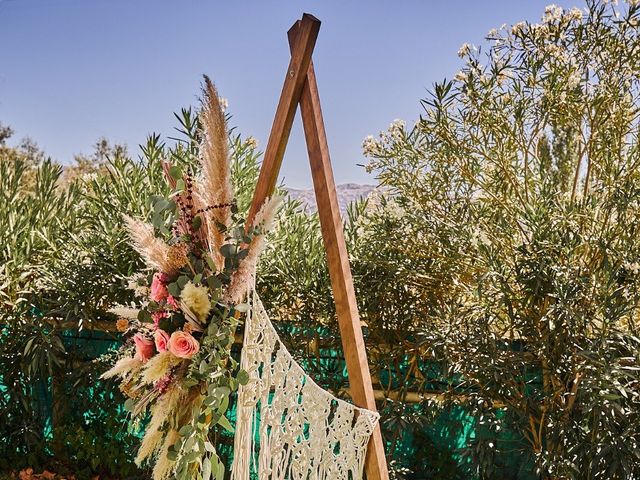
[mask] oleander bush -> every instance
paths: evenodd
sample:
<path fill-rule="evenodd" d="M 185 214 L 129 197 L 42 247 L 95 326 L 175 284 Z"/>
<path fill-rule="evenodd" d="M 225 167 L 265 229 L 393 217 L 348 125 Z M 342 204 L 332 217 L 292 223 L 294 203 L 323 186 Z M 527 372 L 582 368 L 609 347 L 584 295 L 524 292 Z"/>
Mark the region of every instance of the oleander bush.
<path fill-rule="evenodd" d="M 525 440 L 517 454 L 531 457 L 540 478 L 636 478 L 640 473 L 640 341 L 638 331 L 640 264 L 640 197 L 639 92 L 640 10 L 636 1 L 617 7 L 608 2 L 588 1 L 586 11 L 548 6 L 541 24 L 522 23 L 489 32 L 487 52 L 466 44 L 459 53 L 466 63 L 455 79 L 436 84 L 431 96 L 423 101 L 424 113 L 412 128 L 398 121 L 378 138 L 367 138 L 364 146 L 371 159 L 369 167 L 392 194 L 390 204 L 373 214 L 392 219 L 395 228 L 383 230 L 391 249 L 408 262 L 399 264 L 406 283 L 431 300 L 418 310 L 424 318 L 413 325 L 422 355 L 442 361 L 450 381 L 449 398 L 472 411 L 489 434 L 470 451 L 478 473 L 485 478 L 499 478 L 493 459 L 496 453 L 515 446 L 501 441 L 502 430 L 517 430 Z"/>

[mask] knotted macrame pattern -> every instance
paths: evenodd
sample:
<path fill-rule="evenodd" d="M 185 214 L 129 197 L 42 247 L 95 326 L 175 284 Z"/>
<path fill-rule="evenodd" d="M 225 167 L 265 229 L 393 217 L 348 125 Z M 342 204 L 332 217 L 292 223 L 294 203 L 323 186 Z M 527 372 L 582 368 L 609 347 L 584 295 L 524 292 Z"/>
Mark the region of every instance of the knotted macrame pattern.
<path fill-rule="evenodd" d="M 249 373 L 250 381 L 239 389 L 232 480 L 248 480 L 253 472 L 261 480 L 356 480 L 362 478 L 367 444 L 380 416 L 375 412 L 360 408 L 337 398 L 317 385 L 303 370 L 283 345 L 258 296 L 252 292 L 252 307 L 246 321 L 241 366 Z"/>

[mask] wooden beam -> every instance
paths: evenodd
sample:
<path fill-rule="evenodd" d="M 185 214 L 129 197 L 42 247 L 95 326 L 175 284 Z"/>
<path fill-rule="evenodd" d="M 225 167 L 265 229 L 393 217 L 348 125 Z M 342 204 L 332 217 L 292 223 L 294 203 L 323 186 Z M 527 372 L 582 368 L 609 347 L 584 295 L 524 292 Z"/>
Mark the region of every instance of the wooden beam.
<path fill-rule="evenodd" d="M 299 102 L 306 75 L 320 27 L 320 21 L 311 15 L 305 13 L 299 23 L 299 40 L 292 52 L 283 87 L 265 152 L 262 165 L 247 220 L 247 226 L 251 226 L 256 214 L 266 199 L 272 195 L 275 189 L 282 161 L 292 126 L 297 106 Z"/>
<path fill-rule="evenodd" d="M 330 157 L 313 64 L 309 62 L 300 102 L 303 125 L 310 163 L 318 211 L 326 254 L 339 327 L 349 378 L 350 391 L 354 404 L 376 412 L 376 405 L 352 277 Z M 365 467 L 368 480 L 389 480 L 380 425 L 378 424 L 369 442 Z M 288 31 L 289 42 L 292 53 L 300 49 L 299 42 L 304 40 L 304 20 Z"/>

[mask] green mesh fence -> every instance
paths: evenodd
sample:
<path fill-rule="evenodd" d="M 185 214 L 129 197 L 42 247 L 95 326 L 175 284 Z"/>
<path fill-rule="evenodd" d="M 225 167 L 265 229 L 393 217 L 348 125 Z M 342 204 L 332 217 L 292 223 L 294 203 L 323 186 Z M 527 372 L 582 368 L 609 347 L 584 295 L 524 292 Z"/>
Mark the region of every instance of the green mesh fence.
<path fill-rule="evenodd" d="M 429 421 L 419 429 L 409 423 L 407 428 L 395 429 L 396 433 L 385 438 L 388 452 L 394 452 L 390 461 L 393 468 L 401 472 L 406 469 L 406 479 L 436 478 L 441 479 L 474 478 L 474 473 L 470 469 L 469 455 L 474 455 L 468 448 L 476 440 L 487 436 L 495 439 L 499 452 L 491 459 L 494 466 L 495 478 L 531 480 L 535 479 L 531 460 L 521 456 L 523 439 L 514 432 L 502 431 L 496 436 L 487 432 L 481 421 L 467 414 L 463 408 L 452 407 L 429 416 Z M 117 420 L 118 428 L 101 432 L 115 442 L 133 442 L 143 434 L 143 424 L 133 428 L 127 427 L 126 414 L 112 392 L 106 392 L 101 381 L 96 380 L 99 373 L 95 371 L 96 381 L 81 392 L 74 391 L 73 385 L 65 385 L 66 410 L 76 416 L 81 415 L 88 422 L 104 417 Z M 87 363 L 110 351 L 117 349 L 121 344 L 119 337 L 105 332 L 68 330 L 63 333 L 63 341 L 66 349 L 77 361 Z M 347 384 L 346 367 L 340 351 L 322 350 L 316 358 L 298 359 L 302 365 L 319 383 L 334 386 Z M 43 420 L 41 427 L 45 437 L 50 439 L 53 433 L 52 428 L 53 405 L 51 381 L 33 386 L 33 401 Z M 433 392 L 448 384 L 441 377 L 436 365 L 427 364 L 421 366 L 421 371 L 428 374 L 427 388 Z M 221 433 L 217 439 L 219 452 L 228 466 L 232 458 L 233 438 L 232 433 Z M 406 418 L 429 414 L 424 404 L 395 404 L 402 406 Z M 382 374 L 380 382 L 397 388 L 407 377 L 393 378 Z M 235 410 L 232 406 L 229 414 L 232 424 L 235 417 Z M 284 327 L 284 335 L 296 333 L 289 327 Z M 0 393 L 8 388 L 0 384 Z M 108 411 L 104 411 L 101 405 L 108 405 Z M 127 453 L 132 458 L 136 449 Z M 386 412 L 382 411 L 384 423 Z M 235 355 L 240 353 L 236 348 Z"/>

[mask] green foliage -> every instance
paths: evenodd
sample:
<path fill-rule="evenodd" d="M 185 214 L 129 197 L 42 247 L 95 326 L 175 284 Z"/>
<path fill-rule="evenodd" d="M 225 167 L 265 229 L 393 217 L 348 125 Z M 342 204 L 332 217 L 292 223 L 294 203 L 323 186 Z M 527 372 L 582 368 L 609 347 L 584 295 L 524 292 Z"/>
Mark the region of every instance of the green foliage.
<path fill-rule="evenodd" d="M 481 476 L 495 477 L 494 454 L 502 448 L 494 439 L 505 429 L 517 429 L 526 440 L 521 453 L 533 457 L 542 478 L 631 478 L 639 475 L 638 370 L 638 277 L 640 206 L 638 147 L 639 70 L 637 60 L 639 11 L 635 1 L 618 10 L 607 2 L 588 2 L 588 13 L 549 6 L 540 25 L 516 24 L 510 31 L 490 32 L 488 39 L 493 43 L 483 64 L 480 52 L 465 45 L 460 52 L 467 63 L 455 80 L 436 84 L 431 97 L 423 101 L 426 112 L 413 129 L 396 122 L 377 140 L 368 138 L 363 146 L 372 159 L 369 166 L 393 195 L 374 215 L 393 222 L 387 237 L 391 250 L 412 261 L 403 274 L 405 286 L 416 288 L 429 304 L 411 304 L 423 318 L 412 326 L 424 356 L 443 363 L 451 380 L 450 397 L 483 420 L 488 436 L 476 443 L 472 457 Z"/>
<path fill-rule="evenodd" d="M 169 194 L 160 162 L 165 157 L 187 170 L 194 161 L 195 117 L 191 110 L 184 110 L 179 118 L 185 138 L 168 146 L 157 136 L 151 136 L 141 148 L 145 159 L 138 161 L 126 157 L 126 149 L 100 142 L 95 154 L 84 158 L 81 168 L 72 167 L 70 172 L 49 161 L 34 166 L 10 149 L 0 150 L 0 242 L 0 366 L 1 372 L 0 413 L 3 418 L 0 434 L 1 470 L 28 466 L 69 472 L 84 477 L 97 474 L 122 477 L 141 474 L 132 462 L 138 440 L 135 432 L 126 433 L 126 413 L 119 408 L 125 401 L 111 382 L 101 382 L 96 378 L 107 368 L 104 362 L 94 362 L 63 344 L 68 330 L 114 329 L 115 317 L 106 311 L 115 304 L 128 305 L 134 298 L 128 286 L 130 276 L 141 270 L 142 262 L 130 246 L 122 225 L 122 214 L 152 219 L 155 205 L 147 200 L 155 193 Z M 230 139 L 233 153 L 233 172 L 241 188 L 239 197 L 240 205 L 248 206 L 259 166 L 254 144 L 235 135 Z"/>

